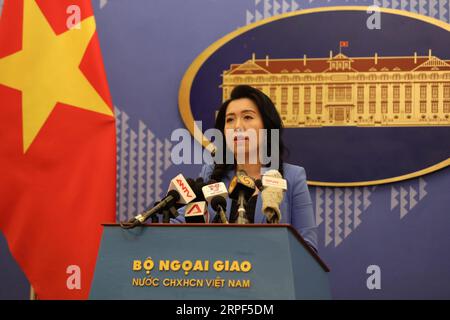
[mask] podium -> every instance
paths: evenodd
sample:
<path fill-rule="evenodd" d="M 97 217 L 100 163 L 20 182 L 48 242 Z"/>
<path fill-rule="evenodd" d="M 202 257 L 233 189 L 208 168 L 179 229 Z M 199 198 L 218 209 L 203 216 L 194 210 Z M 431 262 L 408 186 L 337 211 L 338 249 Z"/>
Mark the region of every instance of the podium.
<path fill-rule="evenodd" d="M 331 299 L 328 275 L 329 269 L 292 226 L 280 224 L 276 225 L 263 224 L 259 225 L 213 224 L 151 224 L 126 230 L 117 225 L 103 225 L 103 233 L 89 299 L 118 299 L 219 300 L 294 299 Z"/>

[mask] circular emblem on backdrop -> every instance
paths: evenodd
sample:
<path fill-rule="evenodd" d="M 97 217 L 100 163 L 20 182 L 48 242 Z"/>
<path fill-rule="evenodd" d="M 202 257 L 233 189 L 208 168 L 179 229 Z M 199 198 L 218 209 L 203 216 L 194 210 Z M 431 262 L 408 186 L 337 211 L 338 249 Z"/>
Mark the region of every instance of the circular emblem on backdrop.
<path fill-rule="evenodd" d="M 233 88 L 240 84 L 248 84 L 261 90 L 273 100 L 282 118 L 286 129 L 283 136 L 289 151 L 286 161 L 305 167 L 310 185 L 355 186 L 378 184 L 404 180 L 442 169 L 450 164 L 450 43 L 450 25 L 438 20 L 404 11 L 380 8 L 378 12 L 368 11 L 367 7 L 329 7 L 298 11 L 266 19 L 239 29 L 218 40 L 198 56 L 187 70 L 181 83 L 179 94 L 179 106 L 182 119 L 190 132 L 194 133 L 194 121 L 201 121 L 203 131 L 214 126 L 214 117 L 222 102 L 228 98 Z"/>

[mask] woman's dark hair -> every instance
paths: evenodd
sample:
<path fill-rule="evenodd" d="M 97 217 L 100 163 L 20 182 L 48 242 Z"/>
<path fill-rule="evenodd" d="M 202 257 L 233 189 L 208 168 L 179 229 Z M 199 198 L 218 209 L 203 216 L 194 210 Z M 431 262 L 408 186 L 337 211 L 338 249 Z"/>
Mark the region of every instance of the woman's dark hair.
<path fill-rule="evenodd" d="M 283 175 L 283 156 L 285 151 L 285 147 L 282 139 L 283 125 L 281 118 L 275 106 L 269 97 L 259 90 L 247 85 L 239 85 L 232 90 L 230 98 L 223 103 L 218 112 L 215 124 L 215 128 L 222 132 L 223 141 L 225 141 L 225 137 L 224 130 L 225 126 L 226 110 L 231 101 L 246 98 L 250 99 L 257 107 L 261 115 L 264 127 L 267 131 L 267 156 L 271 157 L 271 129 L 278 129 L 280 134 L 279 135 L 279 172 Z M 213 171 L 210 178 L 217 181 L 221 181 L 228 172 L 236 169 L 236 161 L 232 164 L 215 164 Z M 216 152 L 221 153 L 225 163 L 227 148 L 225 143 L 223 143 L 223 149 L 217 149 Z"/>

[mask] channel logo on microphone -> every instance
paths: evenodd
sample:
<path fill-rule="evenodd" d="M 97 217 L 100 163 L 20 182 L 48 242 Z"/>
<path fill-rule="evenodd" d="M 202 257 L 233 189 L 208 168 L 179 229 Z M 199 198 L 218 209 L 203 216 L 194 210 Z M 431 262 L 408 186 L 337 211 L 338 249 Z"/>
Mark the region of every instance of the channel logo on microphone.
<path fill-rule="evenodd" d="M 186 204 L 192 201 L 196 198 L 196 196 L 194 192 L 182 174 L 178 174 L 175 178 L 171 180 L 168 191 L 172 190 L 176 190 L 180 195 L 180 199 L 178 202 L 182 204 Z"/>
<path fill-rule="evenodd" d="M 204 201 L 198 201 L 200 202 L 195 202 L 191 203 L 186 206 L 185 214 L 185 218 L 186 222 L 191 223 L 208 223 L 209 221 L 209 214 L 207 206 L 207 203 Z"/>

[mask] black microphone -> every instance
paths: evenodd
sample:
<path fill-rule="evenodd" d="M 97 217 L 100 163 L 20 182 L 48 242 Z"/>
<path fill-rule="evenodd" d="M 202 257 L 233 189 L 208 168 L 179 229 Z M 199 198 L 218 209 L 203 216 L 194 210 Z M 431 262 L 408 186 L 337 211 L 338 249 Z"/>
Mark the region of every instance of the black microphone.
<path fill-rule="evenodd" d="M 180 194 L 175 190 L 170 190 L 167 195 L 152 208 L 142 213 L 131 219 L 128 223 L 129 224 L 131 223 L 131 225 L 128 225 L 122 223 L 120 224 L 123 228 L 130 229 L 142 224 L 149 218 L 153 216 L 157 213 L 169 207 L 173 207 L 180 198 Z"/>
<path fill-rule="evenodd" d="M 213 209 L 217 213 L 213 220 L 214 224 L 220 222 L 227 224 L 228 222 L 225 214 L 227 205 L 226 198 L 228 194 L 227 188 L 223 182 L 217 182 L 214 180 L 212 180 L 202 188 L 203 194 L 207 202 L 210 203 Z"/>
<path fill-rule="evenodd" d="M 263 191 L 264 188 L 262 183 L 261 179 L 256 179 L 255 181 L 255 185 L 261 193 L 262 190 Z"/>
<path fill-rule="evenodd" d="M 204 195 L 202 191 L 202 188 L 206 185 L 207 185 L 203 179 L 203 178 L 200 177 L 195 180 L 195 182 L 192 188 L 196 196 L 196 200 L 199 201 L 206 201 Z"/>

